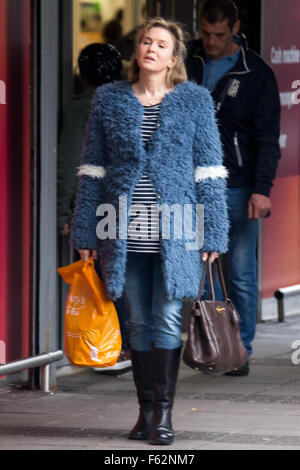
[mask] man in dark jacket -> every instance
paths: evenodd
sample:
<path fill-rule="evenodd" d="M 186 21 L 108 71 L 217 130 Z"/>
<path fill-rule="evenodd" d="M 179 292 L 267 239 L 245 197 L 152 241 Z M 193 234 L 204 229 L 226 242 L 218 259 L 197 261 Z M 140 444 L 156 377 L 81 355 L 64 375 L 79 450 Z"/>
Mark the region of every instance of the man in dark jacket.
<path fill-rule="evenodd" d="M 248 48 L 246 38 L 239 33 L 240 25 L 237 7 L 232 0 L 205 0 L 201 12 L 201 25 L 202 39 L 190 41 L 188 48 L 188 55 L 186 63 L 189 79 L 193 80 L 209 89 L 215 102 L 216 110 L 224 151 L 224 164 L 229 171 L 227 197 L 231 229 L 229 251 L 227 256 L 229 289 L 229 295 L 240 314 L 242 321 L 240 325 L 241 335 L 249 354 L 253 353 L 251 343 L 254 339 L 257 307 L 257 269 L 256 252 L 259 218 L 269 216 L 271 211 L 270 192 L 276 172 L 280 155 L 279 139 L 280 135 L 280 101 L 276 80 L 273 72 L 260 56 Z M 250 372 L 248 362 L 241 369 L 228 373 L 232 375 L 246 375 Z"/>

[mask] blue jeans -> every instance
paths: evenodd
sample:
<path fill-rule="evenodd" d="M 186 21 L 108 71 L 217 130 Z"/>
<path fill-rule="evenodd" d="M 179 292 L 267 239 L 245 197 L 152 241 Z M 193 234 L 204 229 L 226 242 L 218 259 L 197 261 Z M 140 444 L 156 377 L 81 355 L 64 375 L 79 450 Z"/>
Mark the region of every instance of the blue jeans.
<path fill-rule="evenodd" d="M 154 345 L 155 348 L 174 349 L 180 347 L 181 343 L 181 300 L 168 300 L 164 291 L 160 254 L 136 253 L 128 252 L 126 276 L 124 290 L 124 297 L 129 316 L 129 344 L 132 349 L 138 351 L 150 351 Z"/>
<path fill-rule="evenodd" d="M 256 254 L 258 231 L 258 221 L 248 220 L 248 202 L 253 190 L 250 188 L 227 188 L 227 200 L 230 225 L 229 240 L 229 249 L 227 255 L 228 289 L 228 294 L 239 314 L 241 318 L 240 328 L 241 336 L 249 355 L 252 355 L 252 342 L 255 335 L 257 307 L 257 258 Z M 216 300 L 224 299 L 220 284 L 217 280 L 216 285 Z M 208 284 L 207 282 L 205 287 L 206 293 L 204 298 L 208 298 Z"/>

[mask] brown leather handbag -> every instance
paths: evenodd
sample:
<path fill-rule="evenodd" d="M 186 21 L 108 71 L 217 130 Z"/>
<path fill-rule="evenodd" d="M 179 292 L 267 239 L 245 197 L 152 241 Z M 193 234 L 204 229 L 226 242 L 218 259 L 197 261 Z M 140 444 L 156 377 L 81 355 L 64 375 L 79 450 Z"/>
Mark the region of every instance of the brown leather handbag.
<path fill-rule="evenodd" d="M 248 359 L 248 353 L 241 338 L 239 328 L 240 317 L 232 302 L 228 297 L 223 275 L 221 264 L 219 258 L 215 262 L 222 288 L 224 300 L 216 302 L 215 297 L 214 283 L 212 271 L 212 265 L 208 260 L 205 264 L 197 300 L 193 301 L 192 308 L 189 320 L 188 333 L 188 338 L 184 348 L 183 357 L 185 364 L 194 369 L 209 374 L 219 375 L 238 368 L 245 364 Z M 210 300 L 201 300 L 205 280 L 208 271 L 209 276 L 210 296 Z"/>

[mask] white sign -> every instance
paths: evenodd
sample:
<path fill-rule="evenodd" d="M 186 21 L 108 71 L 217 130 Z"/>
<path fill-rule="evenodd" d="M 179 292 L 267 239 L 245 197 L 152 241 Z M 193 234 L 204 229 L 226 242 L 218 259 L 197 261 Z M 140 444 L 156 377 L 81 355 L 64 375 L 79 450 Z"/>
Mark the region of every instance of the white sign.
<path fill-rule="evenodd" d="M 4 341 L 2 340 L 0 340 L 0 364 L 6 364 L 6 345 Z"/>
<path fill-rule="evenodd" d="M 0 80 L 0 104 L 4 104 L 5 106 L 6 102 L 6 85 L 4 81 Z"/>
<path fill-rule="evenodd" d="M 280 145 L 280 147 L 281 149 L 286 148 L 287 144 L 287 135 L 285 134 L 281 134 L 280 137 L 279 141 Z"/>
<path fill-rule="evenodd" d="M 274 64 L 291 64 L 300 63 L 300 50 L 296 48 L 295 44 L 288 49 L 282 49 L 280 46 L 277 50 L 274 46 L 271 49 L 271 63 Z"/>

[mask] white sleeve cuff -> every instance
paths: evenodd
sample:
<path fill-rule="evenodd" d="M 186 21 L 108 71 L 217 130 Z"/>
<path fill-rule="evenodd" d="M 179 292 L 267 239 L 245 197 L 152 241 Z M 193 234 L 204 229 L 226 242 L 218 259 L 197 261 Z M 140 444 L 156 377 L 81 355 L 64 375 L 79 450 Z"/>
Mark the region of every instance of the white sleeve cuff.
<path fill-rule="evenodd" d="M 204 181 L 208 179 L 227 178 L 228 176 L 228 172 L 226 168 L 222 165 L 218 165 L 214 166 L 197 166 L 195 170 L 195 181 L 197 182 Z"/>
<path fill-rule="evenodd" d="M 105 177 L 106 171 L 104 167 L 103 166 L 87 165 L 83 165 L 79 167 L 79 170 L 77 174 L 79 176 L 88 176 L 94 178 L 98 178 L 100 179 Z"/>

